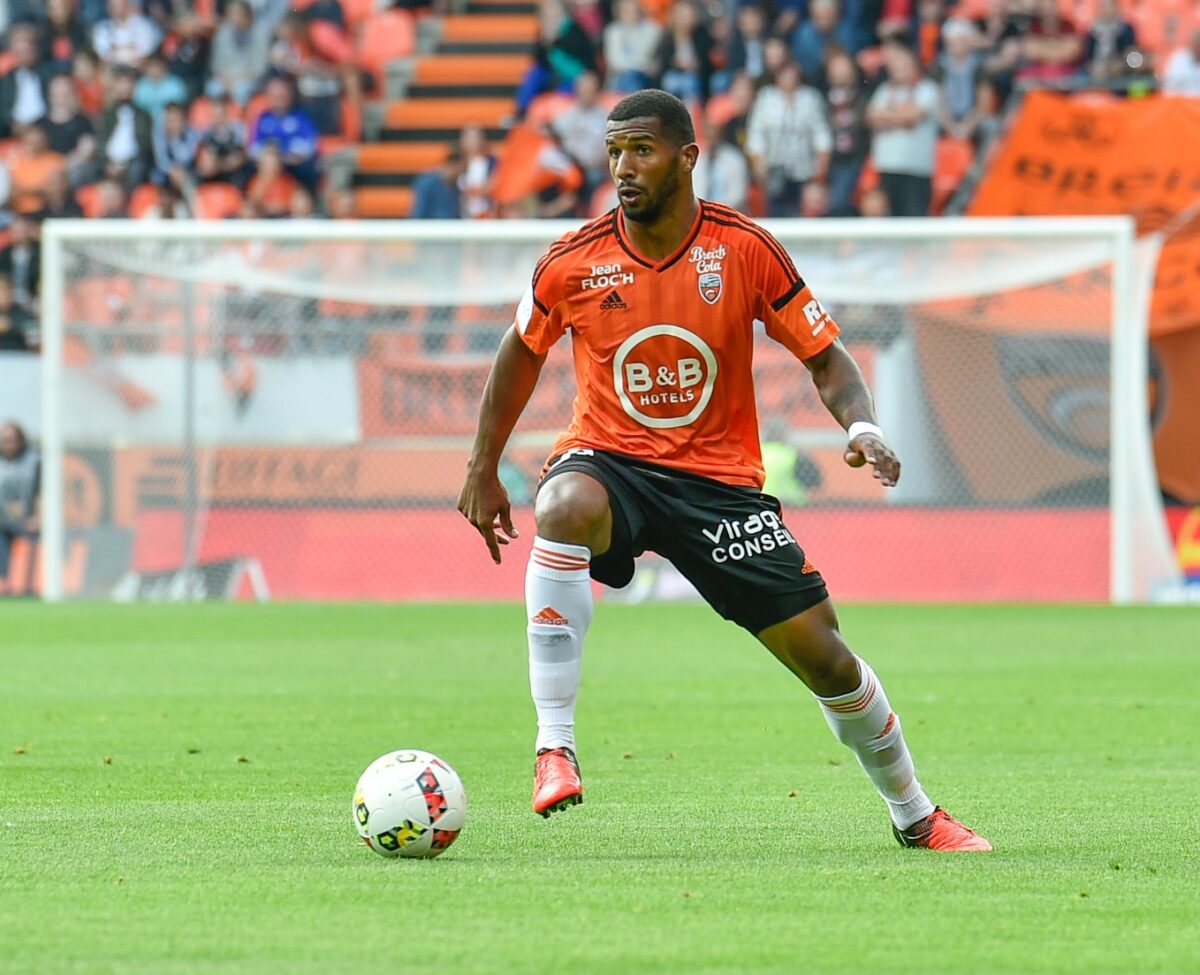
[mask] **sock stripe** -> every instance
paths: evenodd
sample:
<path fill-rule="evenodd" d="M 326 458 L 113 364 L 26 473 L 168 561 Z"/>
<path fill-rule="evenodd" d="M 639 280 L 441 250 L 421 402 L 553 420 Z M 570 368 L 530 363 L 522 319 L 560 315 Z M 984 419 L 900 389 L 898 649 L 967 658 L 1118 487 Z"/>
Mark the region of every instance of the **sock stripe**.
<path fill-rule="evenodd" d="M 860 695 L 851 701 L 838 703 L 821 702 L 825 708 L 839 714 L 850 714 L 865 710 L 872 702 L 877 692 L 878 684 L 872 677 Z"/>
<path fill-rule="evenodd" d="M 557 553 L 535 546 L 532 555 L 533 560 L 544 566 L 561 569 L 587 569 L 590 565 L 590 560 Z"/>

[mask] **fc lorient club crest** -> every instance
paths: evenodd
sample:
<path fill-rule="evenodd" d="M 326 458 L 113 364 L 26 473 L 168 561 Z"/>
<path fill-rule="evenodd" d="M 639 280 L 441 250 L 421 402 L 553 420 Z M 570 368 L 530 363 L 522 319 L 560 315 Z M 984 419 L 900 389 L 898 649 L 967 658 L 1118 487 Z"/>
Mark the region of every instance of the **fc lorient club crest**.
<path fill-rule="evenodd" d="M 701 297 L 710 305 L 715 304 L 721 296 L 723 283 L 721 273 L 702 273 L 698 278 L 698 286 Z"/>

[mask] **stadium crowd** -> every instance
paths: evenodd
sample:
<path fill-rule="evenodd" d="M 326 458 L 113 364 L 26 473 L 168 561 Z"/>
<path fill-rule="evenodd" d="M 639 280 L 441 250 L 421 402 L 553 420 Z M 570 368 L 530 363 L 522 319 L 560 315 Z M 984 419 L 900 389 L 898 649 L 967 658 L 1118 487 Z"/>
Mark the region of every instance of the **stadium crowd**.
<path fill-rule="evenodd" d="M 918 215 L 941 210 L 934 178 L 942 166 L 956 183 L 1001 134 L 1006 103 L 1028 85 L 1125 87 L 1133 81 L 1200 96 L 1200 32 L 1172 52 L 1146 51 L 1114 0 L 1098 0 L 1088 23 L 1075 23 L 1055 0 L 776 0 L 765 5 L 727 0 L 542 0 L 532 66 L 518 87 L 513 121 L 539 128 L 570 175 L 517 206 L 498 206 L 490 194 L 507 146 L 492 146 L 480 126 L 468 126 L 448 160 L 415 179 L 414 217 L 563 216 L 609 207 L 603 139 L 605 112 L 623 93 L 658 84 L 693 105 L 706 149 L 696 176 L 699 194 L 760 215 Z M 359 135 L 364 102 L 382 95 L 379 78 L 361 62 L 359 38 L 336 0 L 101 0 L 0 0 L 0 349 L 23 348 L 37 312 L 39 224 L 49 217 L 353 217 L 354 194 L 328 177 L 324 157 Z M 399 0 L 409 10 L 426 0 Z"/>

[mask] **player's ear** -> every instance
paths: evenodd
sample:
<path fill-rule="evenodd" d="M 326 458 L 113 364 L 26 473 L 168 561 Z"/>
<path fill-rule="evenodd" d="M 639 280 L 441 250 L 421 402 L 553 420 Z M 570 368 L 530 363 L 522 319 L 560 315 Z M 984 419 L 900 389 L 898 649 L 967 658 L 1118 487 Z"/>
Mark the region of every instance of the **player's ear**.
<path fill-rule="evenodd" d="M 694 169 L 699 153 L 699 146 L 695 143 L 691 143 L 681 148 L 681 164 L 684 171 L 689 173 Z"/>

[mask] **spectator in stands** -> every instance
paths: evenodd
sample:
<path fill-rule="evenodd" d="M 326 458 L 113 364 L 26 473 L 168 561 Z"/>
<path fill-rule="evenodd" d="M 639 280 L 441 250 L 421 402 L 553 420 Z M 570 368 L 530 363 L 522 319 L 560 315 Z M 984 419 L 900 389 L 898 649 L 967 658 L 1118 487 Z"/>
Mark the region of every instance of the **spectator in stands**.
<path fill-rule="evenodd" d="M 155 201 L 141 213 L 140 219 L 154 220 L 171 219 L 188 219 L 195 215 L 184 194 L 178 186 L 171 182 L 165 182 L 159 189 Z"/>
<path fill-rule="evenodd" d="M 48 180 L 45 196 L 41 208 L 35 216 L 39 222 L 49 219 L 75 219 L 84 217 L 83 211 L 75 197 L 66 171 L 60 169 L 52 172 Z"/>
<path fill-rule="evenodd" d="M 133 0 L 108 0 L 109 19 L 98 22 L 93 32 L 93 50 L 109 66 L 137 67 L 148 56 L 157 49 L 161 39 L 161 31 L 152 21 L 136 12 Z"/>
<path fill-rule="evenodd" d="M 313 27 L 303 14 L 291 13 L 284 18 L 277 31 L 277 36 L 269 51 L 269 64 L 275 72 L 288 75 L 295 80 L 297 105 L 314 123 L 320 135 L 337 135 L 341 127 L 341 96 L 343 88 L 343 69 L 328 55 L 333 53 L 327 44 L 319 47 L 314 38 Z M 340 57 L 350 58 L 350 52 L 339 50 L 344 40 L 330 24 L 324 22 L 324 27 L 339 39 L 332 42 Z"/>
<path fill-rule="evenodd" d="M 941 49 L 942 29 L 946 16 L 944 0 L 917 0 L 917 14 L 915 26 L 915 49 L 919 64 L 924 71 L 934 72 Z"/>
<path fill-rule="evenodd" d="M 103 111 L 107 94 L 99 60 L 91 49 L 82 49 L 76 52 L 72 64 L 71 76 L 82 112 L 91 119 L 95 118 Z"/>
<path fill-rule="evenodd" d="M 257 118 L 249 149 L 250 158 L 257 162 L 268 145 L 273 144 L 277 147 L 283 164 L 289 173 L 310 189 L 315 187 L 318 176 L 318 156 L 319 134 L 313 120 L 302 110 L 296 107 L 293 84 L 290 78 L 283 76 L 274 76 L 267 82 L 266 93 L 269 107 Z"/>
<path fill-rule="evenodd" d="M 1017 71 L 1017 80 L 1044 82 L 1059 80 L 1074 74 L 1080 61 L 1083 41 L 1072 23 L 1060 15 L 1057 0 L 1035 0 L 1035 11 L 1027 35 L 1022 39 L 1021 48 L 1022 61 Z"/>
<path fill-rule="evenodd" d="M 329 193 L 327 200 L 327 211 L 331 220 L 347 220 L 356 218 L 356 204 L 353 191 L 348 189 L 342 189 Z"/>
<path fill-rule="evenodd" d="M 792 53 L 799 64 L 808 83 L 819 88 L 825 88 L 825 61 L 831 46 L 836 46 L 853 54 L 857 52 L 855 35 L 849 25 L 841 19 L 841 8 L 838 0 L 812 0 L 810 7 L 810 18 L 795 30 L 792 40 Z"/>
<path fill-rule="evenodd" d="M 200 182 L 229 182 L 240 188 L 244 186 L 247 178 L 247 158 L 244 136 L 244 127 L 230 117 L 228 96 L 221 95 L 211 100 L 211 123 L 200 139 L 195 162 L 196 175 Z"/>
<path fill-rule="evenodd" d="M 1123 75 L 1127 68 L 1125 59 L 1128 52 L 1136 47 L 1137 41 L 1134 29 L 1130 23 L 1122 17 L 1116 0 L 1099 0 L 1096 15 L 1084 40 L 1084 50 L 1083 57 L 1087 75 L 1094 80 L 1101 81 Z"/>
<path fill-rule="evenodd" d="M 245 200 L 253 209 L 254 215 L 271 218 L 286 217 L 290 211 L 292 195 L 298 183 L 290 174 L 285 166 L 279 147 L 273 143 L 264 148 L 258 159 L 257 168 L 246 189 Z"/>
<path fill-rule="evenodd" d="M 30 313 L 14 302 L 12 284 L 8 277 L 0 271 L 0 352 L 22 352 L 31 351 L 29 337 L 35 330 L 34 318 Z M 0 581 L 6 576 L 8 549 L 11 539 L 7 534 L 5 512 L 0 509 Z M 3 476 L 4 462 L 0 459 L 0 487 L 3 486 Z"/>
<path fill-rule="evenodd" d="M 486 133 L 479 125 L 468 125 L 460 134 L 459 146 L 463 157 L 463 172 L 458 182 L 461 200 L 462 216 L 473 219 L 491 216 L 494 210 L 492 195 L 493 178 L 497 162 L 495 155 L 489 149 Z"/>
<path fill-rule="evenodd" d="M 41 61 L 50 70 L 56 73 L 69 73 L 76 53 L 90 47 L 90 36 L 78 16 L 74 0 L 46 0 L 46 22 L 42 28 L 40 41 Z"/>
<path fill-rule="evenodd" d="M 890 212 L 896 216 L 926 216 L 929 210 L 938 134 L 937 112 L 939 96 L 937 86 L 922 75 L 914 50 L 904 45 L 892 41 L 886 46 L 884 56 L 889 78 L 878 87 L 868 103 L 867 122 L 873 131 L 872 160 L 888 200 Z"/>
<path fill-rule="evenodd" d="M 210 65 L 211 76 L 207 88 L 210 96 L 227 95 L 240 104 L 245 104 L 267 71 L 270 35 L 268 26 L 256 21 L 251 6 L 243 0 L 236 0 L 226 8 L 226 13 L 213 38 Z"/>
<path fill-rule="evenodd" d="M 939 120 L 943 130 L 957 138 L 966 138 L 965 125 L 973 110 L 976 84 L 982 64 L 982 56 L 978 49 L 975 28 L 969 20 L 951 17 L 942 27 L 943 50 L 937 62 L 940 92 Z"/>
<path fill-rule="evenodd" d="M 63 156 L 68 176 L 73 186 L 82 184 L 94 169 L 96 145 L 92 124 L 80 109 L 77 93 L 71 79 L 65 75 L 58 75 L 51 79 L 48 90 L 49 110 L 42 124 L 51 150 Z"/>
<path fill-rule="evenodd" d="M 577 77 L 586 71 L 597 71 L 596 50 L 589 36 L 560 0 L 543 0 L 539 12 L 539 36 L 534 50 L 535 62 L 518 88 L 517 97 L 518 112 L 523 116 L 534 97 L 548 91 L 572 92 Z"/>
<path fill-rule="evenodd" d="M 2 159 L 0 159 L 0 226 L 6 225 L 9 216 L 6 210 L 9 200 L 11 185 L 7 163 Z"/>
<path fill-rule="evenodd" d="M 882 187 L 876 186 L 865 190 L 862 194 L 859 206 L 860 216 L 867 218 L 880 218 L 892 215 L 888 197 Z"/>
<path fill-rule="evenodd" d="M 146 111 L 132 103 L 136 73 L 129 67 L 118 67 L 113 73 L 110 104 L 100 118 L 97 129 L 97 140 L 101 166 L 107 175 L 123 182 L 128 191 L 148 180 L 153 165 L 153 121 Z"/>
<path fill-rule="evenodd" d="M 805 184 L 801 200 L 800 215 L 806 218 L 821 218 L 829 215 L 829 191 L 826 183 L 811 181 Z"/>
<path fill-rule="evenodd" d="M 182 193 L 188 192 L 194 183 L 193 168 L 200 143 L 200 135 L 188 122 L 187 111 L 182 103 L 171 103 L 165 107 L 162 119 L 156 126 L 154 135 L 155 163 L 154 181 L 161 186 L 170 183 Z"/>
<path fill-rule="evenodd" d="M 751 180 L 749 163 L 741 149 L 727 141 L 723 135 L 723 127 L 707 121 L 703 131 L 703 147 L 692 174 L 694 190 L 698 197 L 727 205 L 743 212 L 748 209 Z"/>
<path fill-rule="evenodd" d="M 747 151 L 755 177 L 764 189 L 769 217 L 798 216 L 804 184 L 811 180 L 824 180 L 827 174 L 832 141 L 822 98 L 816 90 L 801 83 L 801 73 L 798 64 L 790 63 L 781 69 L 774 83 L 758 92 L 748 126 Z"/>
<path fill-rule="evenodd" d="M 854 201 L 859 181 L 870 147 L 870 131 L 866 122 L 866 95 L 859 70 L 853 58 L 839 50 L 830 56 L 826 67 L 828 84 L 826 99 L 832 139 L 828 181 L 827 216 L 853 216 L 857 214 Z"/>
<path fill-rule="evenodd" d="M 1200 96 L 1200 30 L 1196 30 L 1191 35 L 1189 47 L 1180 48 L 1173 52 L 1167 61 L 1163 75 L 1163 91 L 1167 94 L 1177 95 Z"/>
<path fill-rule="evenodd" d="M 167 59 L 169 71 L 185 83 L 189 103 L 202 94 L 208 74 L 210 47 L 207 26 L 201 18 L 191 13 L 184 12 L 177 17 L 162 49 Z"/>
<path fill-rule="evenodd" d="M 9 138 L 17 127 L 29 125 L 43 118 L 48 108 L 46 91 L 47 67 L 39 62 L 36 29 L 28 25 L 16 25 L 10 30 L 9 53 L 14 63 L 13 68 L 0 79 L 0 138 Z"/>
<path fill-rule="evenodd" d="M 600 85 L 598 76 L 593 72 L 583 72 L 576 81 L 575 98 L 572 104 L 552 121 L 551 128 L 561 147 L 583 171 L 585 179 L 583 191 L 585 197 L 608 176 L 608 162 L 605 141 L 607 110 L 599 103 Z"/>
<path fill-rule="evenodd" d="M 753 80 L 755 90 L 760 89 L 774 83 L 776 77 L 780 69 L 785 65 L 793 61 L 791 47 L 788 41 L 782 37 L 775 36 L 767 39 L 764 44 L 764 71 L 758 78 Z"/>
<path fill-rule="evenodd" d="M 463 171 L 463 160 L 461 152 L 455 147 L 439 166 L 420 175 L 413 184 L 414 196 L 411 217 L 415 219 L 458 219 L 461 215 L 461 205 L 458 181 Z"/>
<path fill-rule="evenodd" d="M 166 60 L 162 55 L 155 53 L 146 58 L 142 75 L 134 85 L 133 104 L 147 111 L 156 125 L 160 124 L 167 105 L 174 103 L 184 103 L 189 99 L 186 86 L 182 79 L 168 73 Z"/>
<path fill-rule="evenodd" d="M 21 214 L 35 214 L 41 207 L 50 174 L 56 170 L 66 170 L 63 157 L 49 149 L 45 131 L 40 124 L 29 124 L 20 131 L 20 148 L 9 161 L 9 174 L 11 182 L 10 197 L 12 209 Z"/>
<path fill-rule="evenodd" d="M 616 18 L 603 30 L 603 47 L 607 77 L 607 87 L 610 91 L 627 94 L 650 86 L 656 73 L 656 52 L 661 39 L 662 29 L 657 23 L 645 16 L 639 0 L 616 0 Z"/>
<path fill-rule="evenodd" d="M 96 183 L 96 218 L 101 219 L 122 219 L 128 217 L 127 196 L 123 183 L 119 180 L 107 176 Z"/>
<path fill-rule="evenodd" d="M 726 95 L 728 99 L 728 117 L 724 124 L 722 131 L 722 138 L 741 150 L 745 155 L 749 119 L 753 108 L 756 92 L 753 82 L 744 75 L 736 75 Z"/>
<path fill-rule="evenodd" d="M 317 212 L 313 195 L 304 187 L 298 184 L 294 188 L 289 203 L 288 217 L 292 219 L 314 219 L 320 216 Z"/>
<path fill-rule="evenodd" d="M 757 82 L 767 74 L 767 66 L 765 60 L 766 30 L 766 18 L 763 9 L 753 3 L 738 7 L 734 29 L 725 47 L 725 68 L 713 76 L 712 91 L 718 93 L 727 90 L 735 73 L 744 73 Z"/>
<path fill-rule="evenodd" d="M 0 250 L 0 274 L 5 276 L 11 289 L 13 304 L 32 315 L 37 314 L 40 279 L 40 247 L 37 237 L 38 226 L 30 217 L 16 213 L 10 225 L 11 242 Z"/>
<path fill-rule="evenodd" d="M 709 94 L 712 70 L 712 42 L 710 34 L 701 20 L 699 11 L 693 0 L 676 0 L 670 11 L 668 28 L 660 43 L 658 55 L 662 87 L 686 102 L 706 102 Z"/>
<path fill-rule="evenodd" d="M 995 80 L 1002 97 L 1006 97 L 1011 88 L 1015 72 L 1020 59 L 1022 39 L 1028 30 L 1031 18 L 1024 8 L 1021 0 L 989 0 L 985 16 L 974 23 L 977 29 L 976 42 L 983 56 L 983 69 L 987 75 Z"/>
<path fill-rule="evenodd" d="M 0 426 L 0 581 L 8 577 L 12 544 L 18 537 L 35 538 L 40 529 L 39 508 L 40 478 L 40 458 L 37 452 L 29 447 L 23 430 L 18 424 L 10 421 Z M 3 308 L 3 286 L 0 284 L 0 309 Z"/>

